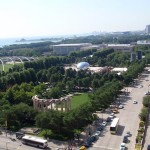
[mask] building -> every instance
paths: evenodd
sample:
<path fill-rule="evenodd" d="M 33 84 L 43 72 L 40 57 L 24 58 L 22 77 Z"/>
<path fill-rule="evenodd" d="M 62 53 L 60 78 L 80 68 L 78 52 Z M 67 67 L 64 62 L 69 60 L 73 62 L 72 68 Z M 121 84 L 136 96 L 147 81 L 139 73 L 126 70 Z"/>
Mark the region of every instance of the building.
<path fill-rule="evenodd" d="M 119 75 L 120 75 L 128 70 L 126 67 L 124 68 L 114 68 L 110 71 L 116 73 Z"/>
<path fill-rule="evenodd" d="M 65 44 L 53 45 L 53 54 L 56 55 L 68 55 L 70 52 L 79 50 L 83 47 L 86 47 L 91 45 L 91 43 L 79 43 L 75 44 Z"/>
<path fill-rule="evenodd" d="M 81 69 L 84 70 L 88 68 L 89 67 L 89 63 L 87 62 L 81 62 L 77 64 L 77 69 Z"/>
<path fill-rule="evenodd" d="M 138 50 L 140 51 L 137 51 L 137 58 L 138 60 L 142 59 L 142 51 Z"/>
<path fill-rule="evenodd" d="M 147 25 L 145 29 L 145 33 L 148 34 L 150 34 L 150 25 Z"/>
<path fill-rule="evenodd" d="M 149 47 L 150 47 L 150 41 L 148 40 L 139 40 L 138 42 L 137 40 L 137 45 L 145 45 Z"/>
<path fill-rule="evenodd" d="M 131 62 L 136 60 L 136 53 L 131 53 Z"/>
<path fill-rule="evenodd" d="M 127 44 L 108 44 L 108 48 L 112 48 L 116 51 L 121 52 L 132 52 L 133 50 L 133 45 Z"/>

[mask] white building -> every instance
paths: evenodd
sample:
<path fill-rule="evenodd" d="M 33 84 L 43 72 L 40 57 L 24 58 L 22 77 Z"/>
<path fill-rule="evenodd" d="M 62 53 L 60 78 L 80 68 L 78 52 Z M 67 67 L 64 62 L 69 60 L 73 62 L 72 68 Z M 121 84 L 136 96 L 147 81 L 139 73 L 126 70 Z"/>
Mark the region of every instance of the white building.
<path fill-rule="evenodd" d="M 150 34 L 150 25 L 147 25 L 145 29 L 145 33 L 148 34 Z"/>
<path fill-rule="evenodd" d="M 129 44 L 108 44 L 108 48 L 112 48 L 116 51 L 123 52 L 132 52 L 133 50 L 133 46 Z"/>
<path fill-rule="evenodd" d="M 65 44 L 53 45 L 53 53 L 56 55 L 68 55 L 70 52 L 79 50 L 83 47 L 86 47 L 91 45 L 91 43 L 79 43 L 75 44 Z"/>

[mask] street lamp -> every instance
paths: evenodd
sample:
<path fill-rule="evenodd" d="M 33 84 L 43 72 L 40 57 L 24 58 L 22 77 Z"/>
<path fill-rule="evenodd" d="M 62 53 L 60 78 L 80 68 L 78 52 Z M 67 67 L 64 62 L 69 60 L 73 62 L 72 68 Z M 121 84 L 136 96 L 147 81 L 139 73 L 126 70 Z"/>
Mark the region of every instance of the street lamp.
<path fill-rule="evenodd" d="M 6 144 L 6 150 L 8 150 L 8 145 L 7 147 L 8 143 L 9 143 L 11 142 L 7 141 Z"/>

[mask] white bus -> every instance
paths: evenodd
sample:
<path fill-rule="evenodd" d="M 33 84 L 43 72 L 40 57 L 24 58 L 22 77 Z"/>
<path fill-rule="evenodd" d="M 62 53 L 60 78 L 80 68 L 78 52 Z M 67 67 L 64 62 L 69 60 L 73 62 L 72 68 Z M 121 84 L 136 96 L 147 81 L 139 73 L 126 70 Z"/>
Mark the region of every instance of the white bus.
<path fill-rule="evenodd" d="M 28 135 L 26 135 L 22 137 L 22 143 L 25 144 L 38 147 L 43 148 L 44 148 L 48 147 L 48 143 L 47 140 L 44 139 L 39 137 Z"/>
<path fill-rule="evenodd" d="M 118 128 L 119 122 L 119 118 L 114 118 L 111 124 L 110 129 L 110 133 L 112 134 L 116 134 Z"/>

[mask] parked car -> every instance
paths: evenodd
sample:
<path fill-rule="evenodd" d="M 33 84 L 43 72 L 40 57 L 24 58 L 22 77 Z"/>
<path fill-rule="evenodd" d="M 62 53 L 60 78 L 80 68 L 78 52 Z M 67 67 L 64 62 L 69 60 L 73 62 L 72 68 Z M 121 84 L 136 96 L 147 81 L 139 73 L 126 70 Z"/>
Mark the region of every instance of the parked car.
<path fill-rule="evenodd" d="M 100 136 L 101 132 L 97 130 L 94 134 L 95 135 Z"/>
<path fill-rule="evenodd" d="M 112 113 L 109 115 L 114 117 L 114 115 L 116 114 Z"/>
<path fill-rule="evenodd" d="M 129 137 L 125 136 L 123 138 L 123 143 L 127 143 L 128 142 L 128 138 Z"/>
<path fill-rule="evenodd" d="M 93 134 L 90 138 L 91 142 L 95 142 L 98 138 L 98 135 Z"/>
<path fill-rule="evenodd" d="M 112 117 L 111 119 L 110 115 L 108 118 L 107 116 L 106 122 L 110 122 L 114 119 Z"/>
<path fill-rule="evenodd" d="M 126 148 L 126 147 L 125 143 L 121 143 L 120 148 L 120 150 L 125 150 Z"/>
<path fill-rule="evenodd" d="M 101 126 L 97 127 L 98 132 L 99 131 L 102 131 L 104 128 L 104 126 L 99 125 Z"/>
<path fill-rule="evenodd" d="M 104 126 L 108 125 L 107 124 L 106 120 L 105 122 L 104 120 L 101 125 Z"/>
<path fill-rule="evenodd" d="M 135 99 L 133 102 L 133 104 L 137 104 L 138 103 Z"/>
<path fill-rule="evenodd" d="M 86 150 L 86 147 L 85 146 L 81 146 L 79 150 Z"/>
<path fill-rule="evenodd" d="M 123 105 L 119 105 L 118 108 L 121 109 L 125 107 Z"/>
<path fill-rule="evenodd" d="M 92 143 L 93 142 L 87 141 L 86 140 L 83 144 L 83 146 L 88 147 L 90 147 Z"/>

